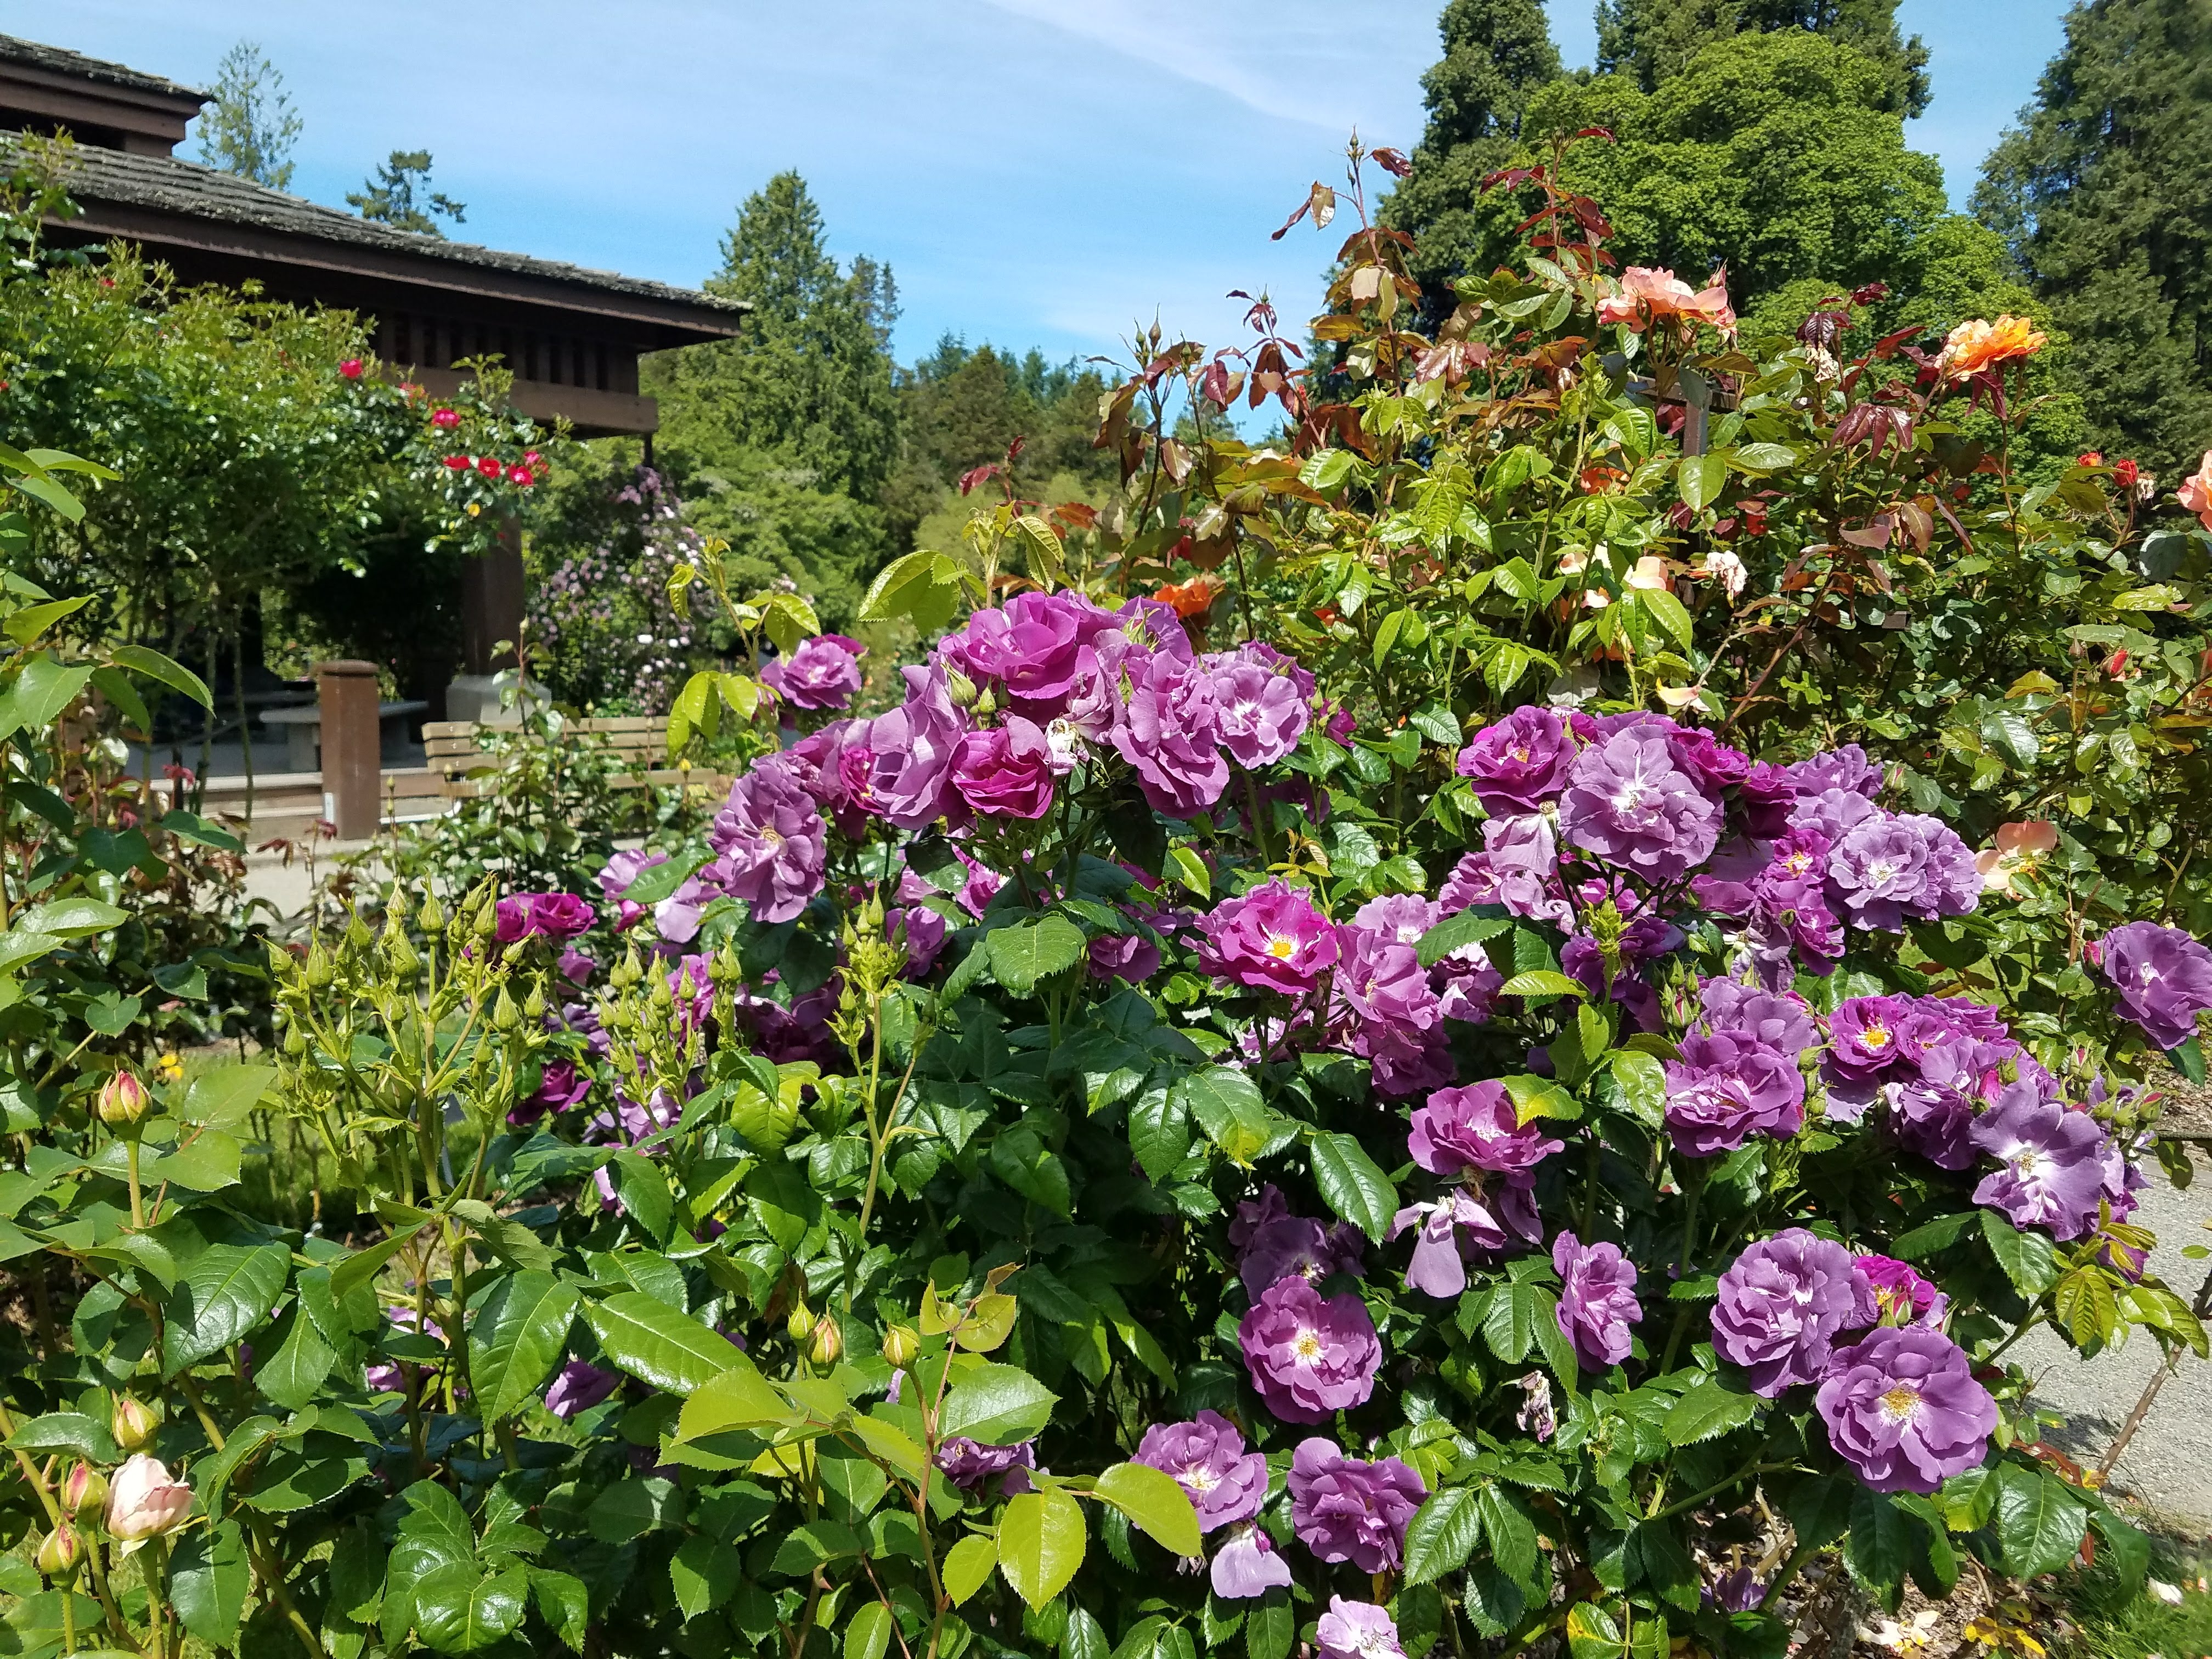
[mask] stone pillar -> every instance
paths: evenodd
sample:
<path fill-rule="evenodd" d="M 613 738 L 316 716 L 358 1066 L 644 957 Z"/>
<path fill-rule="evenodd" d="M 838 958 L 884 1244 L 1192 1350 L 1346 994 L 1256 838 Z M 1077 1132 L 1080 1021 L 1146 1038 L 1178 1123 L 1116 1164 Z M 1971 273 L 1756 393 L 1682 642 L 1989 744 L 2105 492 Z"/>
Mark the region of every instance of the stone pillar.
<path fill-rule="evenodd" d="M 324 787 L 324 816 L 333 824 L 339 840 L 366 840 L 376 835 L 380 816 L 380 690 L 377 665 L 367 661 L 344 659 L 319 663 L 315 668 L 320 716 L 321 773 Z"/>

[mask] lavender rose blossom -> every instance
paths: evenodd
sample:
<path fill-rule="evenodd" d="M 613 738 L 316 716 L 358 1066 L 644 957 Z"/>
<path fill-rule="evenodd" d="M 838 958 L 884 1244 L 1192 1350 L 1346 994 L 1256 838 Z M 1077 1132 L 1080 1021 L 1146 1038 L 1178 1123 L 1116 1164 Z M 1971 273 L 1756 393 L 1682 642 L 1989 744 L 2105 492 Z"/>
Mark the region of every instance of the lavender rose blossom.
<path fill-rule="evenodd" d="M 1358 1296 L 1348 1293 L 1324 1300 L 1304 1278 L 1292 1276 L 1279 1281 L 1262 1294 L 1238 1326 L 1240 1342 L 1250 1382 L 1270 1413 L 1285 1423 L 1326 1423 L 1337 1411 L 1356 1407 L 1370 1397 L 1381 1358 L 1380 1344 L 1366 1306 Z"/>
<path fill-rule="evenodd" d="M 1560 829 L 1565 840 L 1649 880 L 1663 883 L 1679 880 L 1712 855 L 1723 817 L 1719 804 L 1703 793 L 1695 779 L 1678 767 L 1663 728 L 1638 726 L 1620 729 L 1577 755 L 1560 808 Z"/>
<path fill-rule="evenodd" d="M 1298 1537 L 1322 1561 L 1350 1563 L 1369 1574 L 1396 1570 L 1401 1562 L 1406 1526 L 1428 1492 L 1416 1472 L 1394 1456 L 1370 1462 L 1348 1457 L 1332 1441 L 1314 1436 L 1296 1448 L 1288 1479 L 1293 1526 Z"/>
<path fill-rule="evenodd" d="M 1973 1144 L 1999 1161 L 2001 1167 L 1981 1180 L 1972 1195 L 1976 1203 L 2002 1210 L 2018 1229 L 2044 1225 L 2060 1241 L 2077 1239 L 2094 1229 L 2104 1193 L 2106 1132 L 2087 1114 L 2027 1094 L 2008 1101 L 1978 1120 L 1970 1132 Z"/>
<path fill-rule="evenodd" d="M 572 1419 L 609 1399 L 621 1385 L 622 1376 L 580 1360 L 571 1360 L 565 1364 L 548 1389 L 544 1399 L 548 1411 L 564 1420 Z"/>
<path fill-rule="evenodd" d="M 2196 1034 L 2197 1016 L 2212 1007 L 2212 949 L 2179 929 L 2138 921 L 2111 931 L 2092 948 L 2092 957 L 2115 987 L 2121 1011 L 2160 1048 L 2172 1050 Z"/>
<path fill-rule="evenodd" d="M 954 1485 L 969 1492 L 982 1489 L 992 1479 L 1003 1477 L 1000 1491 L 1010 1497 L 1033 1490 L 1025 1472 L 1036 1467 L 1033 1441 L 1011 1446 L 983 1444 L 966 1437 L 952 1437 L 941 1443 L 933 1458 L 937 1468 Z"/>
<path fill-rule="evenodd" d="M 1331 1595 L 1329 1610 L 1320 1616 L 1315 1632 L 1320 1659 L 1406 1659 L 1395 1623 L 1384 1607 L 1371 1603 L 1346 1601 L 1340 1595 Z"/>
<path fill-rule="evenodd" d="M 1642 1310 L 1634 1293 L 1638 1274 L 1617 1246 L 1607 1242 L 1584 1246 L 1572 1231 L 1562 1231 L 1553 1243 L 1553 1260 L 1563 1284 L 1554 1316 L 1562 1332 L 1570 1339 L 1584 1369 L 1601 1370 L 1620 1364 L 1628 1357 L 1632 1347 L 1631 1327 L 1642 1318 Z"/>
<path fill-rule="evenodd" d="M 1564 719 L 1554 710 L 1531 705 L 1515 709 L 1503 720 L 1481 731 L 1457 756 L 1455 771 L 1470 780 L 1478 800 L 1492 817 L 1504 817 L 1539 811 L 1558 799 L 1566 785 L 1576 752 Z"/>
<path fill-rule="evenodd" d="M 958 740 L 951 772 L 951 786 L 968 806 L 983 817 L 1037 819 L 1051 809 L 1055 773 L 1045 733 L 1036 724 L 1018 715 L 1010 715 L 1002 726 L 989 730 L 968 732 Z"/>
<path fill-rule="evenodd" d="M 1269 1477 L 1265 1454 L 1246 1451 L 1237 1426 L 1214 1411 L 1203 1410 L 1191 1421 L 1148 1426 L 1133 1461 L 1176 1478 L 1193 1503 L 1202 1534 L 1254 1516 L 1265 1501 Z"/>
<path fill-rule="evenodd" d="M 827 853 L 824 825 L 813 797 L 793 766 L 777 757 L 760 763 L 734 784 L 710 831 L 710 842 L 720 855 L 714 868 L 722 885 L 732 894 L 751 902 L 755 920 L 774 924 L 795 919 L 823 884 Z"/>
<path fill-rule="evenodd" d="M 1412 1115 L 1408 1149 L 1414 1162 L 1432 1174 L 1452 1175 L 1472 1167 L 1510 1174 L 1530 1171 L 1544 1158 L 1564 1149 L 1564 1143 L 1547 1136 L 1540 1122 L 1521 1125 L 1516 1109 L 1502 1083 L 1490 1080 L 1437 1091 Z"/>
<path fill-rule="evenodd" d="M 1337 963 L 1340 947 L 1337 929 L 1317 911 L 1304 892 L 1273 880 L 1219 906 L 1201 920 L 1201 963 L 1216 977 L 1251 988 L 1297 996 L 1313 989 L 1323 973 Z"/>
<path fill-rule="evenodd" d="M 867 649 L 857 641 L 841 635 L 824 634 L 803 641 L 789 655 L 770 662 L 762 670 L 760 678 L 781 700 L 796 708 L 814 711 L 845 708 L 861 687 L 862 678 L 857 660 Z"/>
<path fill-rule="evenodd" d="M 1932 1494 L 1947 1478 L 1982 1466 L 1998 1417 L 1994 1400 L 1973 1377 L 1968 1357 L 1943 1334 L 1928 1329 L 1884 1328 L 1834 1356 L 1832 1368 L 1816 1394 L 1816 1406 L 1827 1427 L 1831 1443 L 1870 1490 Z"/>
<path fill-rule="evenodd" d="M 1771 1399 L 1791 1387 L 1818 1382 L 1827 1370 L 1832 1338 L 1853 1322 L 1864 1281 L 1844 1248 L 1801 1228 L 1791 1228 L 1747 1248 L 1722 1277 L 1711 1323 L 1717 1352 L 1747 1370 L 1754 1392 Z"/>
<path fill-rule="evenodd" d="M 1702 1158 L 1741 1147 L 1755 1133 L 1784 1139 L 1796 1134 L 1803 1123 L 1804 1079 L 1795 1058 L 1747 1035 L 1723 1033 L 1681 1039 L 1679 1060 L 1665 1062 L 1664 1073 L 1668 1098 L 1664 1120 L 1677 1147 L 1688 1156 Z"/>

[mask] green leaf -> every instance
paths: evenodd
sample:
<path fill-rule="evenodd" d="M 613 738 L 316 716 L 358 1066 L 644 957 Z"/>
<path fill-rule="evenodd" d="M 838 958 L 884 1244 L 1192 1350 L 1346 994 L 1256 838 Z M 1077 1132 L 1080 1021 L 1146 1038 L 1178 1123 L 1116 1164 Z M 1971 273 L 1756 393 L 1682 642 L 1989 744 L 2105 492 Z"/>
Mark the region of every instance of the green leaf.
<path fill-rule="evenodd" d="M 550 1270 L 554 1258 L 550 1249 L 526 1224 L 500 1213 L 481 1200 L 460 1200 L 452 1204 L 450 1213 L 503 1262 L 518 1271 Z M 616 1158 L 635 1158 L 641 1163 L 647 1161 L 634 1152 L 619 1152 Z M 652 1171 L 657 1180 L 658 1170 Z"/>
<path fill-rule="evenodd" d="M 1408 1524 L 1405 1538 L 1405 1582 L 1411 1586 L 1430 1583 L 1465 1565 L 1481 1534 L 1482 1521 L 1480 1489 L 1473 1486 L 1446 1487 L 1429 1496 Z"/>
<path fill-rule="evenodd" d="M 1587 997 L 1588 990 L 1580 981 L 1556 970 L 1534 969 L 1515 974 L 1500 986 L 1497 994 L 1536 998 L 1567 995 Z"/>
<path fill-rule="evenodd" d="M 667 1477 L 632 1475 L 604 1488 L 588 1506 L 584 1518 L 591 1535 L 605 1545 L 623 1545 L 650 1531 L 681 1526 L 685 1510 L 680 1489 Z"/>
<path fill-rule="evenodd" d="M 170 1602 L 187 1631 L 210 1647 L 220 1649 L 234 1644 L 250 1581 L 250 1569 L 242 1529 L 236 1520 L 225 1520 L 208 1528 L 191 1529 L 178 1540 L 171 1557 L 169 1586 Z"/>
<path fill-rule="evenodd" d="M 902 617 L 910 618 L 925 638 L 949 622 L 960 599 L 960 568 L 945 554 L 921 550 L 896 559 L 876 577 L 862 602 L 857 618 L 863 622 L 892 621 Z"/>
<path fill-rule="evenodd" d="M 1215 1066 L 1190 1074 L 1176 1082 L 1172 1091 L 1214 1145 L 1235 1164 L 1246 1168 L 1273 1141 L 1279 1120 L 1265 1105 L 1255 1084 L 1243 1070 Z"/>
<path fill-rule="evenodd" d="M 1539 1311 L 1537 1286 L 1522 1281 L 1513 1281 L 1498 1285 L 1492 1294 L 1483 1328 L 1486 1340 L 1501 1363 L 1510 1365 L 1521 1363 L 1535 1340 Z"/>
<path fill-rule="evenodd" d="M 1278 1586 L 1269 1588 L 1257 1602 L 1248 1602 L 1245 1632 L 1247 1659 L 1287 1659 L 1296 1639 L 1297 1617 L 1286 1589 Z"/>
<path fill-rule="evenodd" d="M 26 607 L 8 618 L 3 626 L 7 637 L 20 646 L 27 646 L 55 623 L 64 619 L 91 602 L 91 595 L 54 600 Z"/>
<path fill-rule="evenodd" d="M 529 1573 L 532 1596 L 542 1617 L 572 1651 L 582 1652 L 588 1632 L 589 1614 L 588 1592 L 582 1581 L 571 1575 L 554 1570 L 532 1567 Z"/>
<path fill-rule="evenodd" d="M 2174 1048 L 2167 1051 L 2167 1058 L 2175 1068 L 2193 1085 L 2202 1089 L 2207 1082 L 2207 1066 L 2199 1038 L 2192 1035 Z"/>
<path fill-rule="evenodd" d="M 1031 1609 L 1042 1607 L 1071 1581 L 1085 1556 L 1087 1543 L 1085 1524 L 1079 1504 L 1066 1493 L 1055 1488 L 1018 1495 L 1006 1504 L 999 1528 L 999 1565 L 1008 1583 Z"/>
<path fill-rule="evenodd" d="M 121 1459 L 107 1426 L 88 1414 L 68 1410 L 46 1413 L 20 1424 L 5 1443 L 9 1449 L 36 1455 L 73 1455 L 95 1464 L 113 1464 Z"/>
<path fill-rule="evenodd" d="M 1726 484 L 1728 468 L 1726 459 L 1717 453 L 1683 457 L 1675 471 L 1681 499 L 1694 514 L 1717 498 Z"/>
<path fill-rule="evenodd" d="M 531 1586 L 530 1571 L 520 1566 L 485 1577 L 472 1562 L 437 1568 L 414 1587 L 416 1630 L 424 1643 L 434 1651 L 452 1655 L 471 1654 L 489 1647 L 513 1633 L 522 1624 Z"/>
<path fill-rule="evenodd" d="M 512 1274 L 495 1289 L 471 1323 L 471 1380 L 485 1423 L 495 1423 L 520 1411 L 551 1375 L 564 1352 L 580 1297 L 575 1285 L 556 1280 L 550 1272 L 527 1271 Z"/>
<path fill-rule="evenodd" d="M 36 734 L 51 726 L 82 692 L 93 671 L 88 666 L 66 666 L 42 653 L 27 661 L 14 683 L 0 698 L 0 737 L 24 729 Z"/>
<path fill-rule="evenodd" d="M 2087 1522 L 2088 1508 L 2056 1476 L 2006 1462 L 1995 1469 L 1996 1495 L 1993 1522 L 2007 1571 L 2023 1581 L 2065 1567 L 2077 1554 Z"/>
<path fill-rule="evenodd" d="M 187 1122 L 210 1127 L 227 1128 L 245 1121 L 277 1076 L 274 1067 L 227 1062 L 197 1075 L 186 1088 L 175 1112 Z"/>
<path fill-rule="evenodd" d="M 417 1222 L 394 1231 L 378 1243 L 344 1258 L 331 1269 L 331 1295 L 335 1301 L 343 1302 L 355 1290 L 371 1282 L 380 1268 L 427 1224 Z"/>
<path fill-rule="evenodd" d="M 1848 1570 L 1859 1583 L 1879 1593 L 1890 1606 L 1899 1591 L 1914 1550 L 1917 1523 L 1889 1497 L 1859 1487 L 1852 1492 L 1850 1527 L 1844 1540 L 1843 1555 Z"/>
<path fill-rule="evenodd" d="M 1755 1396 L 1730 1389 L 1717 1380 L 1707 1380 L 1681 1396 L 1668 1412 L 1662 1426 L 1669 1443 L 1679 1447 L 1708 1441 L 1748 1423 L 1755 1414 L 1759 1402 Z"/>
<path fill-rule="evenodd" d="M 1673 592 L 1662 589 L 1638 589 L 1637 592 L 1639 603 L 1686 651 L 1692 649 L 1693 641 L 1693 624 L 1688 611 Z"/>
<path fill-rule="evenodd" d="M 684 1540 L 670 1560 L 671 1587 L 678 1607 L 686 1620 L 694 1619 L 725 1603 L 734 1591 L 743 1573 L 738 1553 L 731 1546 L 705 1534 L 695 1534 Z"/>
<path fill-rule="evenodd" d="M 889 1606 L 880 1600 L 864 1603 L 852 1615 L 845 1631 L 842 1649 L 844 1659 L 883 1659 L 892 1634 L 893 1620 Z"/>
<path fill-rule="evenodd" d="M 1510 1578 L 1529 1589 L 1536 1586 L 1540 1553 L 1538 1525 L 1523 1499 L 1501 1486 L 1492 1485 L 1480 1487 L 1479 1505 L 1492 1562 Z"/>
<path fill-rule="evenodd" d="M 1195 1558 L 1203 1553 L 1196 1513 L 1182 1487 L 1173 1477 L 1145 1465 L 1125 1462 L 1110 1467 L 1099 1476 L 1093 1492 L 1098 1498 L 1115 1506 L 1174 1555 Z"/>
<path fill-rule="evenodd" d="M 1169 848 L 1167 858 L 1176 879 L 1182 885 L 1202 898 L 1211 898 L 1211 876 L 1204 861 L 1192 848 L 1182 843 L 1176 843 Z"/>
<path fill-rule="evenodd" d="M 1856 1484 L 1839 1478 L 1813 1476 L 1796 1481 L 1789 1492 L 1784 1506 L 1800 1545 L 1814 1549 L 1824 1547 L 1844 1535 L 1850 1525 Z"/>
<path fill-rule="evenodd" d="M 1976 1212 L 1962 1210 L 1946 1214 L 1907 1232 L 1892 1243 L 1891 1252 L 1899 1259 L 1911 1261 L 1921 1259 L 1958 1243 L 1976 1224 Z"/>
<path fill-rule="evenodd" d="M 1129 1108 L 1127 1133 L 1131 1149 L 1147 1176 L 1155 1182 L 1164 1182 L 1188 1154 L 1190 1144 L 1187 1111 L 1178 1093 L 1157 1081 L 1143 1090 Z"/>
<path fill-rule="evenodd" d="M 2032 1299 L 2040 1295 L 2057 1280 L 2058 1267 L 2055 1248 L 2045 1234 L 2021 1230 L 1999 1212 L 1984 1207 L 1979 1212 L 1983 1231 L 2000 1266 L 2017 1289 Z"/>
<path fill-rule="evenodd" d="M 943 1587 L 956 1604 L 966 1602 L 981 1588 L 998 1563 L 995 1538 L 990 1534 L 969 1534 L 955 1543 L 946 1555 L 941 1571 Z"/>
<path fill-rule="evenodd" d="M 248 1246 L 210 1245 L 190 1263 L 164 1310 L 164 1375 L 172 1376 L 216 1354 L 248 1334 L 268 1314 L 288 1284 L 291 1254 L 282 1243 Z"/>
<path fill-rule="evenodd" d="M 1313 1173 L 1322 1198 L 1340 1217 L 1357 1226 L 1372 1242 L 1379 1244 L 1387 1237 L 1398 1206 L 1395 1188 L 1354 1137 L 1348 1134 L 1314 1132 L 1310 1145 Z"/>
<path fill-rule="evenodd" d="M 78 938 L 113 931 L 131 919 L 129 913 L 115 906 L 81 896 L 39 905 L 20 912 L 13 926 L 23 931 L 65 939 Z"/>
<path fill-rule="evenodd" d="M 680 1395 L 689 1395 L 708 1381 L 744 1362 L 743 1355 L 727 1338 L 698 1321 L 642 1292 L 631 1291 L 583 1304 L 586 1320 L 608 1356 L 619 1367 L 653 1388 Z"/>
<path fill-rule="evenodd" d="M 302 1410 L 315 1397 L 340 1357 L 317 1327 L 302 1302 L 295 1298 L 278 1328 L 275 1351 L 265 1362 L 257 1358 L 253 1381 L 266 1398 L 290 1411 Z"/>
<path fill-rule="evenodd" d="M 1078 926 L 1060 916 L 1046 916 L 1034 922 L 995 929 L 986 937 L 992 969 L 999 984 L 1019 997 L 1031 994 L 1041 980 L 1074 965 L 1086 956 L 1086 939 Z"/>
<path fill-rule="evenodd" d="M 1021 1369 L 990 1363 L 962 1373 L 946 1395 L 939 1416 L 940 1437 L 965 1436 L 987 1445 L 1012 1445 L 1036 1437 L 1048 1423 L 1059 1397 Z"/>
<path fill-rule="evenodd" d="M 162 814 L 158 826 L 182 840 L 216 849 L 242 854 L 246 849 L 244 840 L 234 833 L 187 811 L 173 809 Z"/>
<path fill-rule="evenodd" d="M 1607 1608 L 1589 1602 L 1579 1602 L 1571 1608 L 1565 1626 L 1570 1659 L 1622 1659 L 1629 1651 L 1620 1625 Z"/>
<path fill-rule="evenodd" d="M 198 676 L 160 652 L 138 645 L 124 645 L 114 647 L 109 653 L 113 663 L 168 686 L 193 700 L 204 708 L 212 709 L 212 696 L 205 684 Z"/>

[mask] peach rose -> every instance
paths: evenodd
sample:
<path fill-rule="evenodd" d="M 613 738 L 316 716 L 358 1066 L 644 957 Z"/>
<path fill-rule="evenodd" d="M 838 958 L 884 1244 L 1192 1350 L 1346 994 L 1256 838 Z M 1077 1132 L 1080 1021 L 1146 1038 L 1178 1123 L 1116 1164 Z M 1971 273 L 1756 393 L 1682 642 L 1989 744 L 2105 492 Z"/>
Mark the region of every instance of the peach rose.
<path fill-rule="evenodd" d="M 2057 848 L 2059 836 L 2055 824 L 2039 820 L 2005 823 L 1996 831 L 1993 846 L 1976 854 L 1976 866 L 1982 877 L 1984 890 L 2016 897 L 2022 896 L 2020 879 L 2033 872 L 2043 859 Z"/>
<path fill-rule="evenodd" d="M 2207 529 L 2212 529 L 2212 450 L 2208 450 L 2197 473 L 2183 482 L 2177 492 L 2182 506 L 2187 510 L 2197 514 Z"/>
<path fill-rule="evenodd" d="M 1600 324 L 1624 324 L 1638 333 L 1661 319 L 1681 319 L 1686 331 L 1700 319 L 1725 333 L 1733 333 L 1737 321 L 1727 295 L 1723 274 L 1717 270 L 1704 290 L 1694 290 L 1669 270 L 1631 266 L 1620 278 L 1619 295 L 1600 301 L 1597 314 Z"/>
<path fill-rule="evenodd" d="M 173 1531 L 183 1524 L 191 1508 L 194 1496 L 188 1485 L 173 1480 L 163 1463 L 149 1454 L 140 1453 L 131 1456 L 118 1470 L 110 1485 L 105 1521 L 108 1535 L 131 1546 Z"/>

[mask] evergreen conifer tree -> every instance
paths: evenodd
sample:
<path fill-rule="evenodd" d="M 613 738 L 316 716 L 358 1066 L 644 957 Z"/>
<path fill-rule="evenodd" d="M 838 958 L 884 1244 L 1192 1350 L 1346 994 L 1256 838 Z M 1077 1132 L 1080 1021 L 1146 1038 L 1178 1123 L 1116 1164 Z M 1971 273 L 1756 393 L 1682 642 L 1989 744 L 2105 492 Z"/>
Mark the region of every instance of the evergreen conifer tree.
<path fill-rule="evenodd" d="M 221 60 L 212 98 L 198 119 L 200 157 L 203 162 L 279 191 L 288 190 L 294 173 L 293 149 L 302 129 L 302 121 L 284 89 L 283 76 L 256 43 L 241 40 Z"/>
<path fill-rule="evenodd" d="M 1627 74 L 1647 93 L 1686 69 L 1703 46 L 1743 33 L 1802 30 L 1820 33 L 1849 46 L 1880 66 L 1884 78 L 1880 108 L 1914 118 L 1923 112 L 1929 99 L 1929 52 L 1918 36 L 1905 39 L 1895 18 L 1899 0 L 1598 0 L 1598 74 Z"/>
<path fill-rule="evenodd" d="M 2066 16 L 2066 43 L 2042 76 L 2036 100 L 1987 161 L 1973 206 L 2006 240 L 2034 289 L 2069 336 L 2096 441 L 2108 452 L 2136 459 L 2169 482 L 2192 467 L 2212 438 L 2212 7 L 2203 0 L 2082 0 Z"/>

